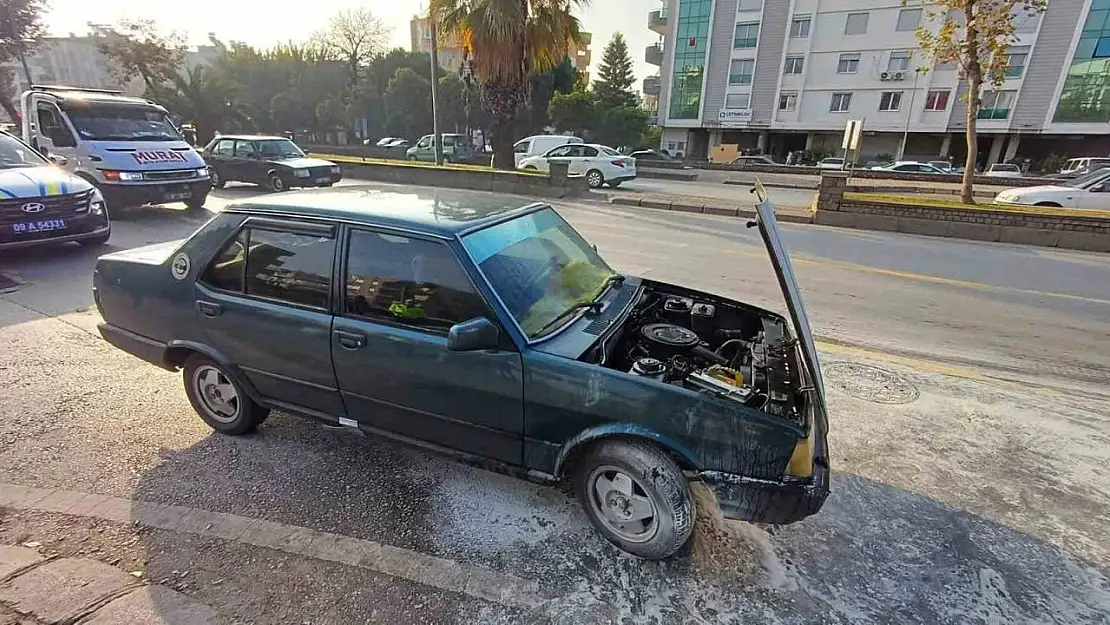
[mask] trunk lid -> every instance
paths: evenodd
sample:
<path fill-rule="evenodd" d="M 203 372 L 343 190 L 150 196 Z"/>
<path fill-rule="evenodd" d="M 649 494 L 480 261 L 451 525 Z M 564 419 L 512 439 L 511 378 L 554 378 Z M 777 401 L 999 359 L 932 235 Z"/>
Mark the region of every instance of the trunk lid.
<path fill-rule="evenodd" d="M 781 288 L 801 351 L 806 372 L 821 410 L 825 412 L 825 393 L 819 360 L 812 332 L 789 256 L 783 243 L 773 207 L 762 184 L 757 179 L 754 190 L 759 200 L 756 221 L 767 249 Z"/>

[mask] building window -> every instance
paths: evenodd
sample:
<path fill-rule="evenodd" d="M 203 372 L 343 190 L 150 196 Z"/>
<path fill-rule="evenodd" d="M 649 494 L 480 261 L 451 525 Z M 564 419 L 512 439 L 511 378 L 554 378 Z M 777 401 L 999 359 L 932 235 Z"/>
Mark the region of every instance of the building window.
<path fill-rule="evenodd" d="M 754 59 L 732 59 L 728 84 L 732 86 L 741 85 L 750 85 L 752 81 L 754 69 Z"/>
<path fill-rule="evenodd" d="M 783 92 L 779 95 L 778 106 L 778 111 L 790 112 L 795 111 L 797 106 L 798 94 L 797 92 Z"/>
<path fill-rule="evenodd" d="M 896 51 L 891 53 L 888 61 L 887 72 L 904 72 L 909 70 L 912 57 L 912 53 L 908 51 Z"/>
<path fill-rule="evenodd" d="M 750 93 L 732 93 L 726 95 L 725 104 L 725 109 L 746 109 L 750 108 Z"/>
<path fill-rule="evenodd" d="M 929 90 L 926 96 L 924 110 L 929 111 L 943 111 L 947 109 L 950 91 L 946 89 L 939 89 L 937 90 Z"/>
<path fill-rule="evenodd" d="M 896 31 L 904 32 L 905 31 L 916 31 L 922 16 L 922 9 L 918 8 L 912 9 L 902 9 L 899 13 L 896 26 Z"/>
<path fill-rule="evenodd" d="M 1054 122 L 1094 122 L 1105 123 L 1110 121 L 1110 88 L 1110 63 L 1093 60 L 1110 58 L 1110 22 L 1106 19 L 1110 13 L 1110 6 L 1103 0 L 1094 0 L 1088 13 L 1066 74 L 1054 117 Z"/>
<path fill-rule="evenodd" d="M 865 12 L 847 14 L 844 35 L 857 35 L 866 34 L 869 18 L 869 14 Z"/>
<path fill-rule="evenodd" d="M 1025 66 L 1028 58 L 1030 46 L 1021 46 L 1019 47 L 1013 47 L 1009 49 L 1007 55 L 1007 67 L 1004 75 L 1008 78 L 1019 78 L 1023 75 Z"/>
<path fill-rule="evenodd" d="M 811 17 L 807 15 L 805 16 L 799 16 L 795 15 L 792 20 L 789 34 L 790 38 L 804 39 L 809 37 L 811 23 Z"/>
<path fill-rule="evenodd" d="M 738 7 L 738 12 L 758 11 L 762 9 L 763 4 L 763 0 L 739 0 Z"/>
<path fill-rule="evenodd" d="M 977 118 L 990 120 L 1005 119 L 1009 117 L 1016 91 L 1014 90 L 1004 90 L 1002 91 L 985 91 L 982 96 L 981 106 L 978 112 Z"/>
<path fill-rule="evenodd" d="M 697 119 L 701 111 L 701 96 L 703 85 L 705 61 L 709 42 L 709 23 L 713 0 L 679 0 L 679 8 L 676 23 L 676 43 L 670 89 L 668 117 L 674 119 Z"/>
<path fill-rule="evenodd" d="M 787 56 L 784 65 L 784 75 L 800 75 L 803 73 L 804 63 L 804 56 Z"/>
<path fill-rule="evenodd" d="M 735 31 L 734 44 L 734 48 L 740 49 L 743 48 L 753 48 L 757 46 L 760 22 L 745 23 L 737 24 Z"/>
<path fill-rule="evenodd" d="M 840 55 L 837 68 L 837 73 L 842 74 L 853 74 L 858 73 L 858 68 L 861 56 L 859 53 L 848 53 Z"/>
<path fill-rule="evenodd" d="M 898 111 L 900 107 L 902 92 L 882 92 L 880 97 L 879 110 L 882 111 Z"/>
<path fill-rule="evenodd" d="M 850 93 L 833 93 L 831 97 L 830 112 L 847 112 L 849 111 L 852 94 Z"/>

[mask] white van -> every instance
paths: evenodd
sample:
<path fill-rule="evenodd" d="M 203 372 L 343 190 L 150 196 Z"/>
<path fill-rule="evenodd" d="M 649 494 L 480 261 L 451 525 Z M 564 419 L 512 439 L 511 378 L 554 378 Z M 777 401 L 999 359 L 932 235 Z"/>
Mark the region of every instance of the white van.
<path fill-rule="evenodd" d="M 1067 178 L 1077 178 L 1105 167 L 1110 167 L 1110 158 L 1104 157 L 1085 157 L 1069 159 L 1059 173 L 1058 177 Z"/>
<path fill-rule="evenodd" d="M 553 148 L 572 143 L 584 143 L 580 137 L 566 135 L 536 135 L 519 140 L 514 146 L 514 167 L 519 168 L 522 160 L 526 158 L 545 154 Z"/>
<path fill-rule="evenodd" d="M 21 96 L 23 140 L 68 171 L 88 181 L 100 190 L 109 209 L 122 207 L 183 201 L 190 208 L 202 207 L 211 188 L 208 170 L 204 161 L 169 119 L 166 109 L 149 100 L 124 96 L 118 91 L 56 86 L 34 86 Z"/>

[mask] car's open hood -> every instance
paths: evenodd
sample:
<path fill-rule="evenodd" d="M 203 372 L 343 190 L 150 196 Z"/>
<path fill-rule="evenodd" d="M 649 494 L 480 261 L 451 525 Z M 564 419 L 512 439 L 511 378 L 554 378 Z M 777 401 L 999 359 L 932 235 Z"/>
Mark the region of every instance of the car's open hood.
<path fill-rule="evenodd" d="M 803 359 L 808 375 L 821 406 L 825 406 L 825 393 L 816 346 L 802 300 L 799 287 L 786 249 L 782 241 L 774 210 L 761 183 L 757 180 L 754 190 L 760 201 L 757 207 L 757 223 L 769 253 L 770 258 L 780 284 L 794 328 L 796 337 L 800 344 Z"/>

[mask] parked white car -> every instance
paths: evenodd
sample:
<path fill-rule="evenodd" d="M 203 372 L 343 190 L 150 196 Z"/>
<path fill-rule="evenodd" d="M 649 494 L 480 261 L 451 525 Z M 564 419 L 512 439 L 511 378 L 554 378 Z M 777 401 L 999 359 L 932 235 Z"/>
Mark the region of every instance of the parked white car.
<path fill-rule="evenodd" d="M 1022 176 L 1021 168 L 1017 165 L 1011 164 L 995 164 L 990 166 L 985 175 L 989 177 L 1006 177 L 1013 178 Z"/>
<path fill-rule="evenodd" d="M 871 170 L 887 171 L 907 173 L 917 173 L 946 174 L 950 172 L 928 163 L 915 161 L 901 161 L 890 165 L 875 167 Z"/>
<path fill-rule="evenodd" d="M 557 147 L 573 143 L 580 144 L 584 142 L 581 138 L 569 135 L 535 135 L 520 140 L 514 144 L 514 161 L 517 168 L 521 168 L 521 162 L 526 158 L 543 155 Z"/>
<path fill-rule="evenodd" d="M 585 176 L 590 187 L 597 188 L 605 184 L 615 189 L 622 183 L 636 178 L 636 159 L 624 156 L 614 149 L 598 144 L 584 144 L 578 143 L 557 147 L 540 156 L 527 157 L 521 161 L 518 169 L 543 172 L 549 172 L 551 162 L 567 162 L 570 176 Z"/>
<path fill-rule="evenodd" d="M 1100 169 L 1085 176 L 1057 185 L 1049 185 L 1006 189 L 998 194 L 994 201 L 999 204 L 1007 204 L 1106 210 L 1110 210 L 1110 167 Z"/>
<path fill-rule="evenodd" d="M 843 158 L 837 157 L 831 157 L 820 160 L 817 166 L 820 169 L 830 169 L 839 170 L 844 168 L 845 162 Z"/>

